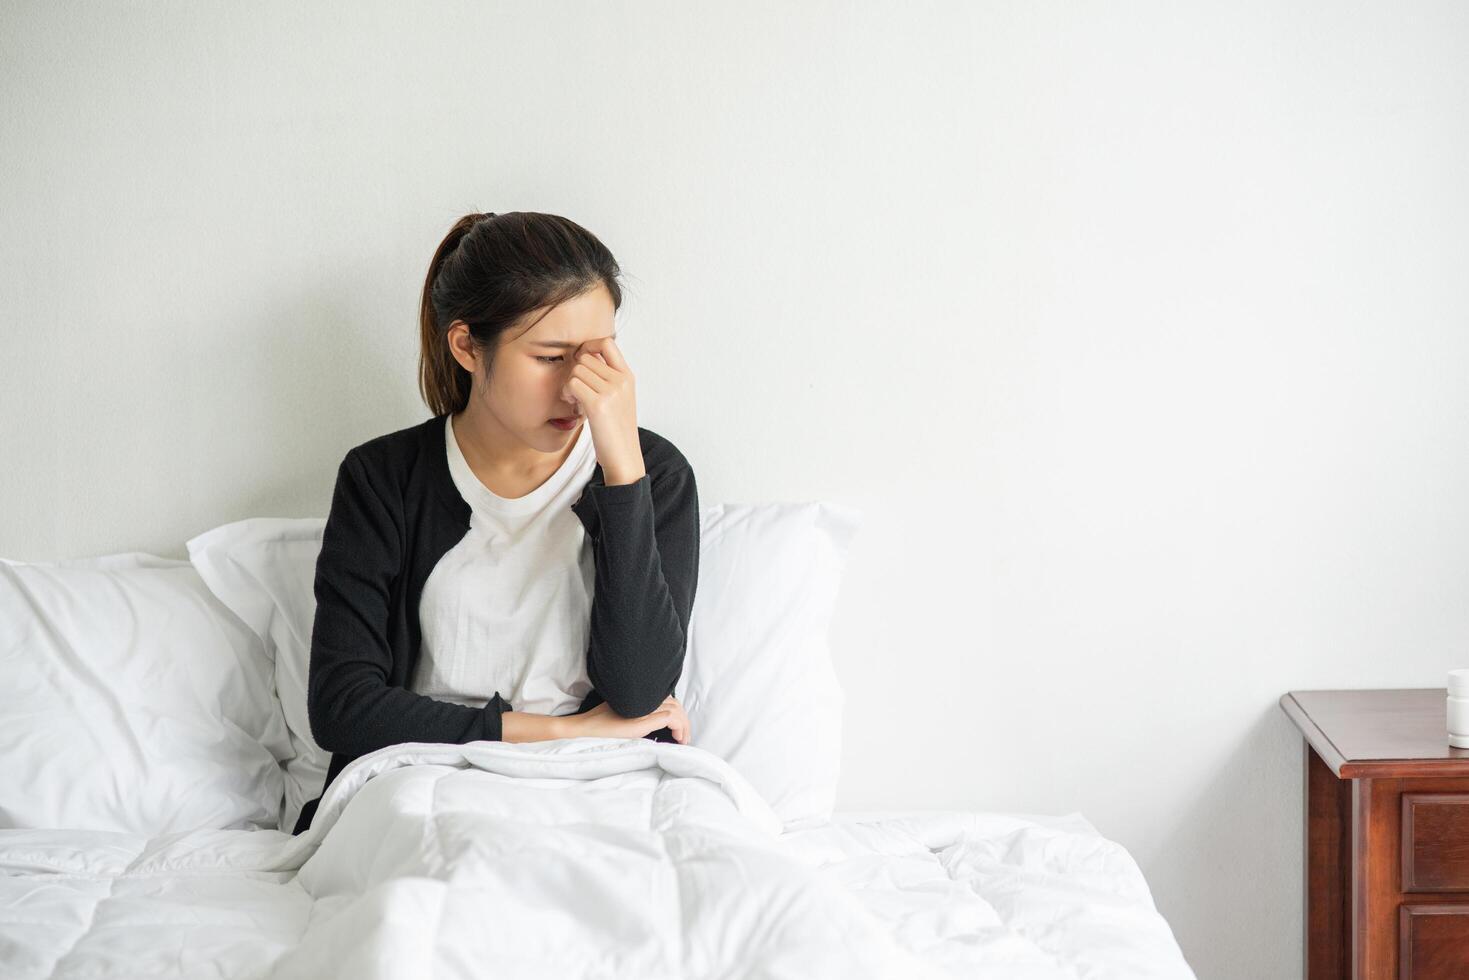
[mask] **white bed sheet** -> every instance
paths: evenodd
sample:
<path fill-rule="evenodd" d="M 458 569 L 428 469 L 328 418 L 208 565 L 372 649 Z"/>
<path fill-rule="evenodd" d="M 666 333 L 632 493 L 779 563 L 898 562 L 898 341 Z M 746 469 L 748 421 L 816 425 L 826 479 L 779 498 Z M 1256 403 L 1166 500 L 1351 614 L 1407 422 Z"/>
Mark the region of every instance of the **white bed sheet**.
<path fill-rule="evenodd" d="M 646 740 L 578 739 L 543 743 L 395 746 L 355 761 L 333 786 L 310 831 L 298 838 L 276 831 L 205 831 L 162 837 L 83 831 L 0 831 L 0 975 L 17 980 L 81 978 L 496 977 L 954 977 L 1194 980 L 1133 859 L 1081 818 L 956 811 L 847 812 L 812 828 L 781 834 L 779 821 L 744 779 L 718 757 L 695 747 Z"/>

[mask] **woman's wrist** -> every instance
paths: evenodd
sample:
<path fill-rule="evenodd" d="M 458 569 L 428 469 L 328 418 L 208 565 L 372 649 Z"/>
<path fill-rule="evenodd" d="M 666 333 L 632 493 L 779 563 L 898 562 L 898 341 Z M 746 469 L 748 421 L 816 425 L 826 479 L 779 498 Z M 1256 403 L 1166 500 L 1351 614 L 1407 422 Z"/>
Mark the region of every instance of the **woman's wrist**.
<path fill-rule="evenodd" d="M 559 733 L 552 737 L 559 738 L 572 738 L 578 736 L 584 720 L 584 715 L 578 713 L 552 717 L 555 724 L 554 730 Z"/>
<path fill-rule="evenodd" d="M 572 737 L 575 727 L 571 720 L 574 716 L 558 716 L 516 711 L 508 711 L 501 714 L 502 742 L 528 742 L 549 740 Z"/>

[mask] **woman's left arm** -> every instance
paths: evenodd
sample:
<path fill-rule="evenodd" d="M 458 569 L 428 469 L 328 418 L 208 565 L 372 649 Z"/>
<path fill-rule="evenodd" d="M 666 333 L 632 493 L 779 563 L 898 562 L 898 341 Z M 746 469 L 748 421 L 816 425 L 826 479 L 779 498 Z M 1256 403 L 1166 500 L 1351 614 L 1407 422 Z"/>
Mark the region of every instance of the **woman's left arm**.
<path fill-rule="evenodd" d="M 593 689 L 618 715 L 631 718 L 650 714 L 673 692 L 683 670 L 690 616 L 697 585 L 700 537 L 700 511 L 694 472 L 682 454 L 670 446 L 670 456 L 634 482 L 608 485 L 596 475 L 573 507 L 593 541 L 595 572 L 587 666 Z M 597 699 L 589 697 L 581 710 L 596 707 Z"/>

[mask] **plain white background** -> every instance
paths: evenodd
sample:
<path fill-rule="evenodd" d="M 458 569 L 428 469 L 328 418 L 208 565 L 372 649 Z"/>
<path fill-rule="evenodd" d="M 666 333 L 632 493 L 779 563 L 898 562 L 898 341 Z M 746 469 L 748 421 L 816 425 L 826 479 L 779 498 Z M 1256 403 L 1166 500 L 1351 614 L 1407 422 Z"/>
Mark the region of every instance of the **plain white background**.
<path fill-rule="evenodd" d="M 864 510 L 833 636 L 848 700 L 843 808 L 950 807 L 1083 814 L 1132 851 L 1201 979 L 1300 976 L 1302 743 L 1276 703 L 1287 689 L 1444 685 L 1444 671 L 1469 664 L 1469 9 L 1459 3 L 1119 3 L 8 3 L 0 11 L 0 419 L 0 555 L 55 559 L 137 549 L 182 558 L 188 536 L 245 516 L 324 516 L 337 463 L 352 444 L 428 417 L 416 391 L 416 305 L 431 250 L 466 211 L 544 210 L 574 218 L 605 240 L 628 273 L 620 340 L 638 379 L 640 422 L 679 444 L 696 468 L 703 502 L 831 499 Z"/>

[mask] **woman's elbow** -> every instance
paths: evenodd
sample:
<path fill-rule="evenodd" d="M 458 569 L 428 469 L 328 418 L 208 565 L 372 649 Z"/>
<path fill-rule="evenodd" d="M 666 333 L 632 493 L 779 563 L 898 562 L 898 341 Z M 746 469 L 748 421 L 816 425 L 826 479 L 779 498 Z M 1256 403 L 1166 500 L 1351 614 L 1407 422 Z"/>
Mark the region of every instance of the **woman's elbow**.
<path fill-rule="evenodd" d="M 658 709 L 667 695 L 663 694 L 652 696 L 645 692 L 620 693 L 610 696 L 604 695 L 604 699 L 615 713 L 624 718 L 638 718 L 649 714 Z"/>
<path fill-rule="evenodd" d="M 682 672 L 682 657 L 667 670 L 660 672 L 661 676 L 649 682 L 612 685 L 601 691 L 603 698 L 616 713 L 625 718 L 642 717 L 658 709 L 667 697 L 671 695 Z"/>
<path fill-rule="evenodd" d="M 339 749 L 335 731 L 329 724 L 325 724 L 315 715 L 310 715 L 309 719 L 312 738 L 317 746 L 322 750 L 329 753 L 337 753 Z"/>
<path fill-rule="evenodd" d="M 320 749 L 333 753 L 344 751 L 340 735 L 342 728 L 335 712 L 326 698 L 318 693 L 308 695 L 307 708 L 308 722 L 313 740 Z"/>

